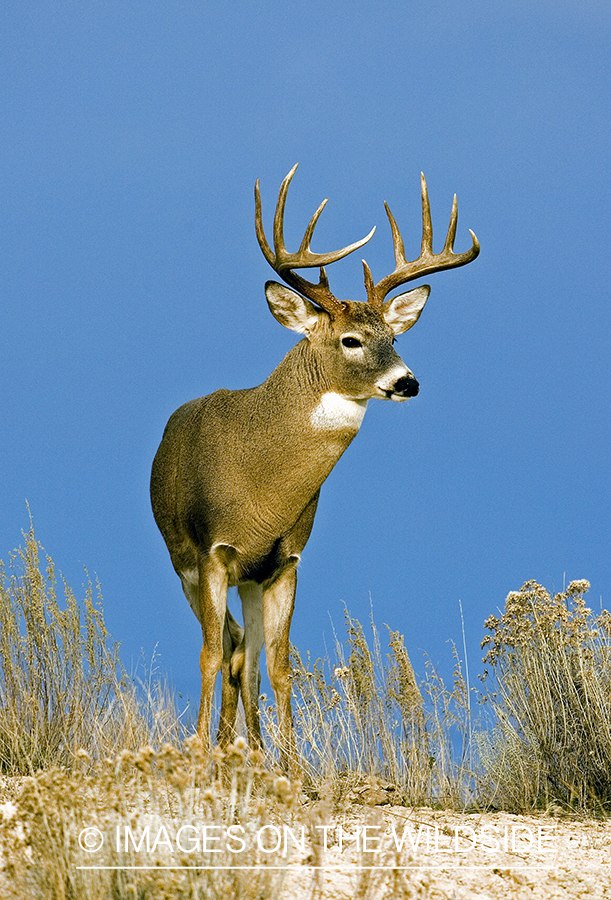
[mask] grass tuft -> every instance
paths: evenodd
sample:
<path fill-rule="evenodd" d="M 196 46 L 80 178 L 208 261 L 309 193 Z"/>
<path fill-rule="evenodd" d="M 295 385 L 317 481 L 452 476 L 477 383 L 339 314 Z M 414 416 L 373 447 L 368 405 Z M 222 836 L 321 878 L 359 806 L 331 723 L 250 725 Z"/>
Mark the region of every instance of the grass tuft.
<path fill-rule="evenodd" d="M 87 579 L 81 599 L 61 579 L 63 603 L 59 599 L 58 581 L 52 559 L 44 554 L 31 529 L 24 537 L 24 546 L 11 554 L 8 569 L 0 561 L 0 773 L 8 775 L 26 775 L 55 766 L 72 767 L 77 750 L 84 748 L 93 759 L 104 758 L 118 747 L 135 748 L 152 740 L 158 744 L 180 737 L 181 729 L 171 698 L 159 685 L 149 683 L 144 698 L 140 686 L 124 672 L 120 661 L 118 644 L 111 641 L 104 622 L 100 589 Z"/>

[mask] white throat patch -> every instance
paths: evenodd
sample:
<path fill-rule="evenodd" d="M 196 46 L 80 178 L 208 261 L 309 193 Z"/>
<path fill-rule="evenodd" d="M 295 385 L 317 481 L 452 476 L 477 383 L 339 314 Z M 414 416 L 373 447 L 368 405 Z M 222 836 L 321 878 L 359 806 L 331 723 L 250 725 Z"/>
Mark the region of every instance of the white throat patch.
<path fill-rule="evenodd" d="M 349 428 L 358 431 L 364 416 L 367 406 L 368 400 L 355 400 L 346 398 L 335 392 L 328 392 L 323 394 L 320 401 L 311 413 L 310 421 L 313 427 L 319 430 L 338 429 Z"/>

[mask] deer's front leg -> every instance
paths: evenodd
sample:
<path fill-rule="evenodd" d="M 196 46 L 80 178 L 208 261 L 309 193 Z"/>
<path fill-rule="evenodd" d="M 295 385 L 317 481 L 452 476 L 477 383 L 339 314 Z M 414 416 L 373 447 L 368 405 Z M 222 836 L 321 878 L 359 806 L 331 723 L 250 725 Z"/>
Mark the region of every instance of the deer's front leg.
<path fill-rule="evenodd" d="M 197 728 L 197 732 L 205 747 L 211 748 L 210 736 L 213 698 L 216 679 L 223 661 L 223 634 L 227 601 L 228 575 L 226 567 L 214 554 L 200 554 L 198 562 L 199 578 L 199 595 L 200 619 L 203 639 L 200 657 L 201 681 L 201 700 Z"/>
<path fill-rule="evenodd" d="M 295 753 L 291 706 L 291 693 L 289 653 L 290 649 L 290 626 L 293 613 L 297 581 L 296 560 L 285 567 L 273 583 L 263 591 L 263 619 L 268 675 L 275 695 L 279 729 L 283 745 L 281 749 L 285 766 L 291 771 L 295 768 Z"/>

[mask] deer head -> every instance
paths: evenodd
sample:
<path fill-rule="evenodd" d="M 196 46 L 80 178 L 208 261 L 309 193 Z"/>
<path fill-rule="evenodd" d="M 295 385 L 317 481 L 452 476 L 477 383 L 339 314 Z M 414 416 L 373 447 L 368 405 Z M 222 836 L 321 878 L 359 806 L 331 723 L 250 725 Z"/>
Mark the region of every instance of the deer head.
<path fill-rule="evenodd" d="M 383 399 L 404 400 L 418 392 L 418 382 L 392 348 L 395 337 L 411 328 L 419 318 L 430 292 L 429 285 L 423 285 L 389 299 L 385 299 L 395 288 L 422 276 L 446 269 L 465 265 L 476 258 L 481 247 L 472 231 L 472 248 L 458 255 L 453 252 L 457 223 L 457 203 L 455 195 L 447 236 L 442 252 L 435 255 L 432 246 L 432 223 L 425 177 L 421 176 L 423 230 L 421 252 L 415 261 L 407 261 L 400 231 L 389 207 L 385 205 L 392 232 L 396 266 L 394 271 L 374 284 L 369 265 L 363 260 L 367 302 L 340 300 L 331 292 L 325 267 L 360 248 L 372 238 L 376 227 L 364 238 L 342 249 L 323 254 L 314 253 L 310 247 L 315 227 L 328 199 L 322 202 L 310 220 L 298 251 L 290 254 L 286 249 L 283 232 L 284 214 L 289 185 L 297 168 L 296 164 L 282 182 L 274 217 L 272 250 L 264 234 L 259 182 L 255 185 L 255 223 L 257 239 L 267 261 L 291 290 L 275 282 L 266 283 L 266 296 L 271 312 L 285 327 L 304 334 L 320 352 L 324 351 L 324 359 L 334 388 L 344 396 L 353 399 L 379 397 Z M 311 282 L 296 273 L 295 269 L 320 268 L 319 282 Z"/>

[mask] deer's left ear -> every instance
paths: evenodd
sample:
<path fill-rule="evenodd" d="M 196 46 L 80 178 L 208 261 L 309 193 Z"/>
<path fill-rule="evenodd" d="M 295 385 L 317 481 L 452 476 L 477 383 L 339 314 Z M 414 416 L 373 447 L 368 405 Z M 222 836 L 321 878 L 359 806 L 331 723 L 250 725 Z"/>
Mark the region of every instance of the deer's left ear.
<path fill-rule="evenodd" d="M 430 293 L 430 286 L 424 285 L 385 301 L 382 307 L 382 314 L 385 321 L 393 330 L 396 335 L 403 333 L 413 326 L 419 317 Z"/>

